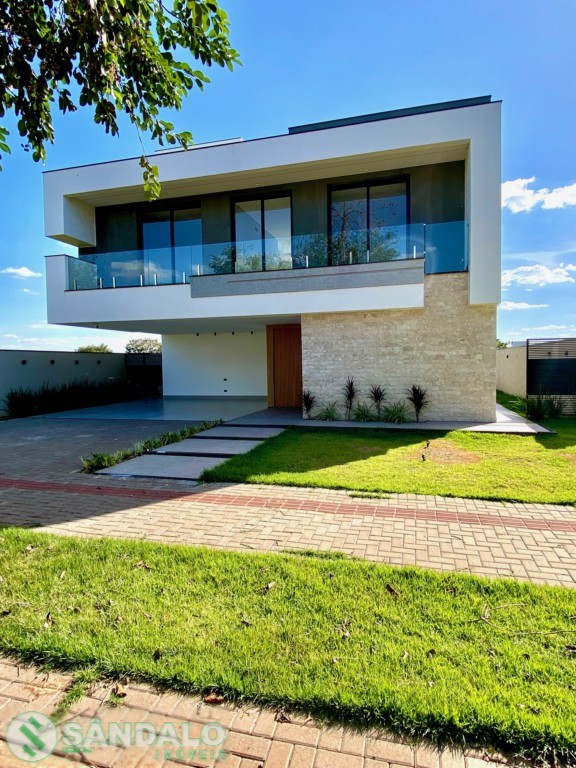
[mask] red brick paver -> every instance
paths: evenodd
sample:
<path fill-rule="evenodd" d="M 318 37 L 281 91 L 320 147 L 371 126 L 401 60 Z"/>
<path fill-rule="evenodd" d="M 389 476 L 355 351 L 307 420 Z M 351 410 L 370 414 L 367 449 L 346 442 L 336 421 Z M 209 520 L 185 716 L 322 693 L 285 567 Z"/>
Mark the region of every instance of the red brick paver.
<path fill-rule="evenodd" d="M 447 752 L 442 754 L 419 747 L 415 749 L 379 733 L 361 734 L 344 729 L 322 726 L 311 718 L 295 717 L 294 722 L 279 722 L 278 713 L 254 707 L 246 710 L 227 703 L 208 706 L 199 699 L 159 693 L 146 686 L 128 685 L 123 705 L 111 708 L 106 703 L 114 685 L 110 682 L 96 687 L 90 694 L 74 704 L 60 719 L 57 745 L 54 753 L 38 763 L 46 768 L 71 768 L 79 764 L 104 768 L 174 768 L 185 765 L 201 768 L 363 768 L 417 768 L 490 768 L 490 764 L 474 755 Z M 176 746 L 94 746 L 82 755 L 70 751 L 62 739 L 62 726 L 79 728 L 84 735 L 95 720 L 103 723 L 105 735 L 115 723 L 121 729 L 128 724 L 149 723 L 159 732 L 169 722 L 179 734 L 186 723 L 192 736 L 198 736 L 206 723 L 221 723 L 225 730 L 223 744 L 214 750 L 202 745 L 190 756 L 189 747 L 179 754 Z M 8 683 L 8 687 L 25 686 L 30 690 L 29 700 L 15 699 L 0 689 L 0 767 L 5 768 L 22 768 L 26 763 L 13 755 L 7 742 L 7 729 L 12 717 L 29 712 L 39 712 L 51 716 L 72 680 L 70 676 L 53 673 L 46 674 L 36 667 L 22 666 L 10 659 L 0 657 L 0 683 Z M 268 723 L 265 735 L 258 730 L 262 722 Z M 271 721 L 276 724 L 275 732 L 270 726 Z"/>
<path fill-rule="evenodd" d="M 321 489 L 301 489 L 251 485 L 209 485 L 173 484 L 171 488 L 153 489 L 88 475 L 64 481 L 0 477 L 0 524 L 33 526 L 39 530 L 71 535 L 140 538 L 169 543 L 182 543 L 248 551 L 278 551 L 288 548 L 336 550 L 367 559 L 399 565 L 408 564 L 443 570 L 458 570 L 492 576 L 509 576 L 537 582 L 572 586 L 576 585 L 576 514 L 574 508 L 560 505 L 510 504 L 473 500 L 391 494 L 389 499 L 354 499 L 344 492 Z"/>
<path fill-rule="evenodd" d="M 0 525 L 23 525 L 63 535 L 108 536 L 252 551 L 279 551 L 287 549 L 337 550 L 374 561 L 520 578 L 538 582 L 576 586 L 576 510 L 566 505 L 509 504 L 463 499 L 393 494 L 383 499 L 357 498 L 341 491 L 230 484 L 200 485 L 190 482 L 101 477 L 79 474 L 79 456 L 98 451 L 111 451 L 182 425 L 163 422 L 98 422 L 74 420 L 25 420 L 0 424 Z M 94 716 L 108 722 L 149 722 L 159 727 L 164 722 L 221 723 L 228 731 L 221 768 L 401 768 L 491 768 L 481 756 L 449 751 L 440 755 L 422 746 L 414 748 L 376 733 L 360 733 L 341 726 L 325 727 L 306 717 L 280 723 L 274 711 L 255 708 L 236 708 L 228 704 L 209 705 L 197 699 L 159 692 L 144 686 L 128 686 L 123 706 L 116 710 L 105 706 L 111 685 L 99 685 L 72 707 L 65 718 L 86 725 Z M 63 697 L 69 678 L 0 659 L 0 768 L 12 768 L 24 764 L 10 753 L 5 742 L 6 727 L 13 716 L 29 711 L 51 713 Z M 183 765 L 212 766 L 211 755 L 197 755 L 191 759 L 158 752 L 152 748 L 101 748 L 82 758 L 82 763 L 100 768 L 176 768 Z M 40 762 L 47 768 L 65 768 L 77 764 L 78 757 L 60 753 Z"/>

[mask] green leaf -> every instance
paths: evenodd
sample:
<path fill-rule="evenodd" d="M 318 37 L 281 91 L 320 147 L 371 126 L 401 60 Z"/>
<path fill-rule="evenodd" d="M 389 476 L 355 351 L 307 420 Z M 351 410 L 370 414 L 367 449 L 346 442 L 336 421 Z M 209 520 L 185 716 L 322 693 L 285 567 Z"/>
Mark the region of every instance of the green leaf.
<path fill-rule="evenodd" d="M 4 35 L 0 36 L 0 119 L 8 112 L 17 115 L 17 126 L 25 152 L 29 150 L 35 160 L 45 160 L 47 145 L 55 139 L 51 111 L 72 112 L 79 107 L 90 110 L 94 121 L 112 135 L 118 135 L 120 115 L 125 114 L 135 129 L 158 140 L 187 146 L 193 141 L 190 133 L 177 134 L 171 123 L 160 119 L 165 109 L 180 109 L 192 87 L 202 88 L 210 80 L 198 66 L 217 66 L 233 69 L 239 56 L 229 43 L 229 22 L 226 14 L 214 0 L 174 0 L 172 8 L 156 0 L 116 0 L 58 3 L 53 0 L 26 0 L 24 14 L 21 3 L 10 0 L 2 5 L 0 27 L 9 31 L 9 46 Z M 145 194 L 154 200 L 160 193 L 158 169 L 146 160 L 143 170 Z M 0 153 L 9 154 L 8 131 L 0 125 Z M 188 61 L 178 62 L 172 51 L 186 51 Z M 74 83 L 79 87 L 71 91 L 63 86 Z M 1 87 L 7 81 L 11 86 L 10 90 Z"/>

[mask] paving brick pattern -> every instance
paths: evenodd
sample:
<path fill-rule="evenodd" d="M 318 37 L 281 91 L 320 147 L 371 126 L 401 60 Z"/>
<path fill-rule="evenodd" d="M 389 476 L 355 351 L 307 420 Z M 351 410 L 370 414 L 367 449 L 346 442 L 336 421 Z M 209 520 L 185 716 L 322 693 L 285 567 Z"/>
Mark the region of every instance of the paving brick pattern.
<path fill-rule="evenodd" d="M 216 485 L 160 490 L 107 483 L 47 482 L 0 477 L 0 525 L 26 525 L 59 534 L 147 539 L 161 542 L 203 545 L 247 551 L 278 551 L 288 548 L 328 550 L 333 549 L 379 562 L 416 565 L 443 570 L 456 570 L 494 576 L 507 576 L 542 583 L 576 586 L 576 515 L 573 508 L 548 505 L 511 505 L 434 497 L 404 497 L 396 495 L 387 500 L 353 499 L 339 491 L 276 488 L 270 486 Z"/>
<path fill-rule="evenodd" d="M 485 755 L 448 752 L 439 753 L 428 748 L 400 743 L 380 732 L 359 733 L 338 724 L 328 728 L 305 716 L 287 716 L 281 712 L 252 707 L 238 707 L 228 703 L 208 704 L 197 698 L 170 693 L 161 693 L 148 686 L 129 684 L 122 688 L 123 704 L 114 708 L 108 705 L 113 683 L 95 685 L 83 698 L 72 705 L 60 719 L 61 724 L 77 723 L 84 734 L 93 718 L 99 718 L 106 728 L 112 723 L 151 723 L 158 731 L 164 723 L 172 723 L 180 734 L 183 723 L 188 723 L 191 736 L 199 735 L 204 724 L 219 723 L 227 732 L 222 747 L 199 749 L 191 756 L 188 749 L 178 754 L 176 747 L 138 747 L 98 746 L 82 756 L 68 753 L 60 740 L 53 755 L 40 761 L 43 768 L 70 768 L 79 764 L 103 768 L 175 768 L 179 766 L 234 768 L 492 768 L 496 765 Z M 12 717 L 28 712 L 39 712 L 50 716 L 62 700 L 72 680 L 68 675 L 53 672 L 45 673 L 36 667 L 19 665 L 9 658 L 0 657 L 0 765 L 4 768 L 21 768 L 25 763 L 12 754 L 6 741 L 6 729 Z"/>
<path fill-rule="evenodd" d="M 135 441 L 182 426 L 181 422 L 65 421 L 35 419 L 0 423 L 0 525 L 24 525 L 65 535 L 107 536 L 204 545 L 246 551 L 279 551 L 286 548 L 334 549 L 375 561 L 511 577 L 558 585 L 576 586 L 576 510 L 569 506 L 503 503 L 394 494 L 382 499 L 357 498 L 340 491 L 229 484 L 198 485 L 192 482 L 96 477 L 79 473 L 79 456 L 126 447 Z M 134 722 L 190 721 L 199 725 L 213 719 L 229 729 L 222 768 L 397 768 L 490 768 L 483 755 L 438 754 L 423 748 L 397 743 L 378 733 L 358 733 L 338 725 L 328 729 L 304 717 L 281 723 L 275 712 L 257 709 L 237 709 L 225 704 L 209 707 L 201 701 L 158 692 L 141 686 L 128 687 L 124 705 L 117 710 L 104 705 L 111 689 L 99 686 L 72 708 L 68 717 L 86 723 L 91 717 Z M 70 681 L 67 676 L 17 666 L 8 659 L 0 659 L 0 768 L 21 768 L 23 763 L 12 756 L 3 740 L 9 719 L 26 711 L 53 712 Z M 211 766 L 210 755 L 186 761 L 148 749 L 98 750 L 82 758 L 82 764 L 105 768 L 174 768 L 180 765 Z M 78 763 L 75 756 L 59 754 L 41 762 L 47 768 L 64 768 Z"/>
<path fill-rule="evenodd" d="M 392 494 L 386 499 L 355 498 L 339 491 L 230 484 L 198 485 L 192 482 L 97 477 L 79 473 L 79 457 L 95 451 L 110 451 L 179 426 L 183 423 L 30 419 L 0 423 L 0 525 L 26 525 L 63 534 L 144 538 L 164 542 L 198 544 L 248 551 L 277 551 L 288 548 L 334 549 L 376 561 L 478 573 L 490 576 L 509 576 L 537 582 L 572 586 L 576 585 L 576 510 L 571 506 L 503 503 L 424 496 Z"/>

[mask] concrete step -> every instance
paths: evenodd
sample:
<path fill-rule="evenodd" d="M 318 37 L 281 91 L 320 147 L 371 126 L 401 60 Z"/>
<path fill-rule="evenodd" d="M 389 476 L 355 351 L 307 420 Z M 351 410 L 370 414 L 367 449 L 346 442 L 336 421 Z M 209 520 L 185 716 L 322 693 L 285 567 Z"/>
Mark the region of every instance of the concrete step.
<path fill-rule="evenodd" d="M 173 455 L 220 456 L 225 457 L 229 457 L 245 453 L 260 445 L 262 441 L 258 440 L 216 438 L 212 438 L 197 439 L 191 438 L 165 446 L 154 451 L 154 454 Z"/>
<path fill-rule="evenodd" d="M 236 426 L 232 425 L 225 425 L 215 427 L 197 434 L 187 440 L 205 440 L 211 438 L 225 438 L 231 440 L 261 440 L 276 436 L 283 432 L 284 428 L 274 427 L 264 427 L 262 426 L 248 427 L 241 425 Z"/>
<path fill-rule="evenodd" d="M 221 457 L 172 456 L 168 455 L 164 456 L 148 454 L 129 460 L 110 468 L 102 470 L 96 474 L 119 476 L 142 477 L 165 479 L 197 480 L 205 469 L 211 469 L 222 463 L 225 459 Z"/>

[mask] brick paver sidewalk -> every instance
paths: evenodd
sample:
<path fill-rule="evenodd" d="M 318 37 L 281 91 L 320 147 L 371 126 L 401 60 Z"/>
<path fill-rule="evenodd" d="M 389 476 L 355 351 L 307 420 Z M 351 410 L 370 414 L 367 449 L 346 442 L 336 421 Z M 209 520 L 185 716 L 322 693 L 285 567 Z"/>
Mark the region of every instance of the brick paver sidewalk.
<path fill-rule="evenodd" d="M 576 509 L 564 505 L 518 504 L 395 494 L 385 499 L 353 498 L 347 492 L 248 485 L 198 485 L 190 482 L 106 478 L 79 473 L 79 456 L 96 451 L 112 451 L 149 436 L 182 426 L 181 422 L 153 422 L 29 419 L 0 423 L 0 525 L 26 525 L 63 534 L 144 538 L 163 542 L 197 544 L 241 550 L 277 551 L 287 548 L 337 549 L 349 554 L 392 564 L 412 564 L 444 570 L 458 570 L 493 576 L 508 576 L 544 583 L 574 586 L 576 582 Z"/>
<path fill-rule="evenodd" d="M 380 733 L 355 731 L 338 726 L 327 728 L 304 716 L 287 716 L 281 712 L 252 707 L 236 707 L 228 703 L 208 704 L 199 699 L 171 693 L 162 694 L 150 687 L 129 684 L 121 689 L 124 696 L 122 706 L 110 707 L 106 703 L 114 686 L 110 684 L 97 686 L 69 709 L 60 721 L 64 724 L 75 723 L 84 735 L 94 717 L 101 721 L 106 732 L 111 723 L 128 724 L 149 723 L 159 732 L 165 723 L 173 723 L 177 734 L 182 733 L 182 725 L 188 722 L 191 737 L 198 737 L 204 724 L 219 723 L 223 728 L 224 743 L 212 748 L 187 748 L 179 752 L 176 746 L 134 746 L 126 748 L 97 746 L 83 755 L 68 753 L 61 739 L 55 752 L 37 763 L 45 768 L 72 768 L 80 758 L 83 765 L 107 768 L 175 768 L 186 765 L 202 768 L 215 765 L 219 768 L 406 768 L 417 766 L 421 768 L 492 768 L 486 755 L 448 752 L 440 754 L 425 747 L 415 747 L 387 739 Z M 4 768 L 23 768 L 26 763 L 12 753 L 6 741 L 7 728 L 12 718 L 27 712 L 51 715 L 55 710 L 71 680 L 69 676 L 51 672 L 47 675 L 37 668 L 18 666 L 11 660 L 0 658 L 0 765 Z"/>
<path fill-rule="evenodd" d="M 357 498 L 340 491 L 229 484 L 199 485 L 183 482 L 116 479 L 79 474 L 79 456 L 96 451 L 111 451 L 179 425 L 160 422 L 25 420 L 0 424 L 0 525 L 24 525 L 65 535 L 131 537 L 170 543 L 198 544 L 247 551 L 280 551 L 287 548 L 333 549 L 376 561 L 521 578 L 537 582 L 572 586 L 576 584 L 576 509 L 567 506 L 502 503 L 393 494 L 383 499 Z M 445 754 L 440 757 L 427 750 L 393 742 L 374 734 L 359 734 L 340 728 L 327 729 L 304 717 L 281 723 L 278 713 L 255 709 L 234 709 L 226 704 L 209 707 L 200 701 L 130 686 L 121 709 L 102 706 L 110 691 L 99 688 L 73 707 L 68 717 L 86 723 L 90 717 L 135 722 L 190 721 L 199 725 L 213 719 L 229 729 L 222 768 L 380 768 L 400 766 L 436 768 L 486 768 L 487 762 L 477 755 Z M 12 756 L 5 743 L 6 726 L 13 716 L 28 711 L 52 712 L 70 681 L 65 675 L 39 675 L 39 669 L 22 669 L 5 660 L 0 666 L 0 768 L 22 767 L 23 763 Z M 82 764 L 107 768 L 166 768 L 184 764 L 146 750 L 97 750 L 82 758 Z M 47 768 L 62 768 L 78 758 L 59 756 L 40 762 Z M 212 763 L 198 759 L 187 764 L 202 767 Z"/>
<path fill-rule="evenodd" d="M 372 560 L 394 564 L 411 564 L 443 570 L 457 570 L 493 576 L 510 576 L 535 582 L 573 586 L 576 582 L 576 515 L 571 507 L 513 504 L 394 495 L 384 500 L 350 498 L 345 492 L 249 485 L 211 485 L 157 490 L 92 479 L 93 483 L 36 481 L 0 477 L 0 525 L 24 525 L 64 535 L 125 537 L 253 551 L 278 551 L 289 548 L 335 550 Z"/>

